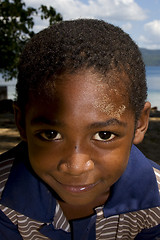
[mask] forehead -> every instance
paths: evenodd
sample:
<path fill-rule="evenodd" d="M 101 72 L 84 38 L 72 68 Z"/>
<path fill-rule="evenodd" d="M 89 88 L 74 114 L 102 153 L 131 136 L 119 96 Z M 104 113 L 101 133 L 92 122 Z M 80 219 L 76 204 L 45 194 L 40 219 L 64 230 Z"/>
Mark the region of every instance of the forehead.
<path fill-rule="evenodd" d="M 91 107 L 99 111 L 108 114 L 106 115 L 113 114 L 119 116 L 124 113 L 128 106 L 128 96 L 125 85 L 125 82 L 128 81 L 126 75 L 113 72 L 110 72 L 104 76 L 94 71 L 90 70 L 78 71 L 80 72 L 70 74 L 66 73 L 53 78 L 45 84 L 44 88 L 40 91 L 39 96 L 40 101 L 47 103 L 51 103 L 55 104 L 59 107 L 61 107 L 57 105 L 75 105 L 75 108 L 81 108 L 82 105 L 88 105 L 88 108 Z"/>
<path fill-rule="evenodd" d="M 92 69 L 83 69 L 85 70 L 80 70 L 74 73 L 66 73 L 56 76 L 51 77 L 49 80 L 45 80 L 43 84 L 41 85 L 45 85 L 41 89 L 44 95 L 45 93 L 49 98 L 50 94 L 52 98 L 54 94 L 58 92 L 57 89 L 61 90 L 65 89 L 67 85 L 69 86 L 70 84 L 70 90 L 74 89 L 73 88 L 72 85 L 82 88 L 84 88 L 87 93 L 88 89 L 97 92 L 102 93 L 102 92 L 107 95 L 111 95 L 115 94 L 115 97 L 118 96 L 124 97 L 124 101 L 126 98 L 127 90 L 126 85 L 128 84 L 129 80 L 128 75 L 123 72 L 119 72 L 115 70 L 111 70 L 105 75 L 103 75 L 96 71 Z"/>

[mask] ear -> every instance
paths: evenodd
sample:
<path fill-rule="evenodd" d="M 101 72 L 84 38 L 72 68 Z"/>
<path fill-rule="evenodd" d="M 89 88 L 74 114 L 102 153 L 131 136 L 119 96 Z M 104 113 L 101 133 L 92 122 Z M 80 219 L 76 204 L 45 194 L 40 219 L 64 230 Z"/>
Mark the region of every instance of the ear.
<path fill-rule="evenodd" d="M 25 119 L 24 115 L 19 107 L 15 102 L 13 105 L 15 120 L 16 125 L 20 134 L 20 136 L 23 141 L 27 141 L 25 126 Z"/>
<path fill-rule="evenodd" d="M 146 102 L 142 111 L 141 110 L 141 114 L 139 120 L 137 122 L 135 133 L 134 139 L 133 140 L 133 144 L 138 144 L 143 141 L 144 136 L 148 128 L 149 118 L 151 106 L 152 105 L 148 102 Z"/>

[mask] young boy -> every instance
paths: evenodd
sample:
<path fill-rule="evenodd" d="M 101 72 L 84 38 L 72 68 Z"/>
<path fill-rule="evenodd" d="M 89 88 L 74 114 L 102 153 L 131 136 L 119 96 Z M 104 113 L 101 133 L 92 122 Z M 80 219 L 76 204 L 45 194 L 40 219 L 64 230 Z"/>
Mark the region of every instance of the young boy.
<path fill-rule="evenodd" d="M 21 136 L 22 141 L 18 146 L 1 156 L 1 169 L 0 176 L 1 180 L 0 221 L 0 239 L 27 240 L 45 239 L 62 240 L 113 240 L 118 239 L 129 240 L 133 239 L 140 240 L 145 239 L 156 240 L 160 239 L 160 167 L 146 158 L 134 145 L 141 142 L 147 129 L 150 109 L 150 103 L 146 101 L 146 86 L 144 65 L 138 48 L 128 35 L 119 28 L 99 20 L 77 20 L 73 21 L 64 21 L 46 29 L 34 36 L 27 45 L 21 57 L 17 87 L 17 100 L 14 106 L 16 123 Z"/>

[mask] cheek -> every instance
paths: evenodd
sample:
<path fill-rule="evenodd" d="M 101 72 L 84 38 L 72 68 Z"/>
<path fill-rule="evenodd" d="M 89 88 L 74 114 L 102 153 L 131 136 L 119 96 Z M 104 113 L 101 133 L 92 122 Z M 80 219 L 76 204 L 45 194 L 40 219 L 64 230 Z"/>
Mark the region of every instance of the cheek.
<path fill-rule="evenodd" d="M 101 173 L 102 173 L 104 179 L 108 181 L 109 181 L 109 185 L 111 185 L 117 181 L 121 176 L 125 170 L 128 163 L 128 162 L 130 151 L 129 147 L 124 149 L 118 149 L 115 151 L 109 152 L 102 156 L 101 160 L 101 164 L 99 164 Z"/>
<path fill-rule="evenodd" d="M 35 172 L 41 177 L 43 175 L 52 172 L 57 169 L 58 162 L 57 159 L 55 152 L 54 153 L 47 148 L 44 148 L 38 147 L 34 145 L 29 145 L 28 147 L 29 151 L 29 155 L 30 163 Z"/>

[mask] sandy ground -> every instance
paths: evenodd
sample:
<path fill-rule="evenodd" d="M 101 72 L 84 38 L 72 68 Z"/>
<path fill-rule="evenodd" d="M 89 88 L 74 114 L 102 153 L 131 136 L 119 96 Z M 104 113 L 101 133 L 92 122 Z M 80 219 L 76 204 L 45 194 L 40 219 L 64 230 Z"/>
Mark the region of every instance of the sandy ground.
<path fill-rule="evenodd" d="M 145 136 L 144 140 L 141 144 L 137 146 L 146 156 L 159 164 L 160 164 L 160 117 L 159 115 L 156 117 L 152 117 L 150 118 L 149 127 Z M 20 138 L 14 122 L 14 118 L 13 114 L 9 113 L 4 113 L 6 114 L 0 114 L 0 153 L 2 153 L 6 151 L 14 146 L 20 142 Z"/>

